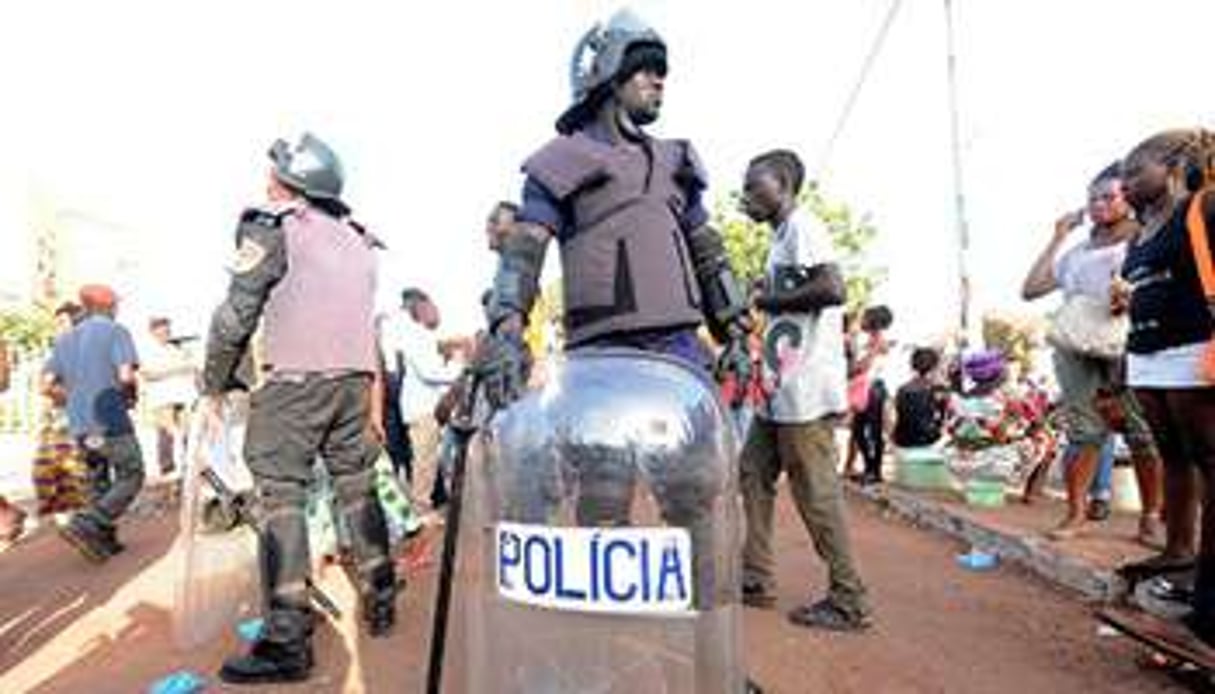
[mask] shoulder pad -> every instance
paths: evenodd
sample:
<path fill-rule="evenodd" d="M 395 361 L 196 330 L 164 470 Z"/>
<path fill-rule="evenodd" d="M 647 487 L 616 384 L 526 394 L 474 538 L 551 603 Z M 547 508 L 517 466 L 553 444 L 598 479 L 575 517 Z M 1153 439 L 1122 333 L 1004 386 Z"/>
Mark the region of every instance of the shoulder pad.
<path fill-rule="evenodd" d="M 690 190 L 702 190 L 708 187 L 708 173 L 700 157 L 689 140 L 673 140 L 669 142 L 677 147 L 679 151 L 680 161 L 675 173 L 676 181 Z"/>
<path fill-rule="evenodd" d="M 241 213 L 240 221 L 241 225 L 251 224 L 268 228 L 278 228 L 282 226 L 283 220 L 296 211 L 294 206 L 286 207 L 253 207 L 247 208 Z"/>
<path fill-rule="evenodd" d="M 602 181 L 609 176 L 604 155 L 604 146 L 580 134 L 555 137 L 527 159 L 522 168 L 523 172 L 539 181 L 553 196 L 560 200 L 565 199 L 578 190 Z"/>

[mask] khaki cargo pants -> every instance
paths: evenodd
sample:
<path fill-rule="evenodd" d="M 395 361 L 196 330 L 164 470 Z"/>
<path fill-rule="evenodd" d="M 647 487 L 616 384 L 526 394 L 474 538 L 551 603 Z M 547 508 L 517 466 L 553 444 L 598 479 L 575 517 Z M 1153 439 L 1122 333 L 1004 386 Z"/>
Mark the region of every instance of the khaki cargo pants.
<path fill-rule="evenodd" d="M 750 426 L 741 456 L 740 480 L 747 526 L 743 555 L 744 582 L 772 591 L 775 587 L 775 559 L 772 543 L 775 499 L 780 475 L 786 472 L 791 495 L 819 556 L 827 565 L 829 574 L 829 599 L 845 613 L 866 616 L 870 611 L 865 588 L 855 567 L 844 517 L 840 481 L 836 468 L 838 457 L 833 421 L 827 418 L 801 423 L 778 423 L 756 417 Z"/>

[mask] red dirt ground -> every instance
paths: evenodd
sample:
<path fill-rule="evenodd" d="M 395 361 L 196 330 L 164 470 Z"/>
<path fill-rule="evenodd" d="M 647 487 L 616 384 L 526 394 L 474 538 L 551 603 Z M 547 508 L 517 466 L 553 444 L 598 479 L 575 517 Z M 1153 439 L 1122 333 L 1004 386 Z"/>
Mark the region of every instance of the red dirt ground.
<path fill-rule="evenodd" d="M 823 585 L 823 572 L 787 499 L 783 497 L 778 526 L 781 587 L 777 611 L 746 611 L 747 658 L 753 675 L 770 692 L 892 692 L 1173 692 L 1177 686 L 1163 674 L 1138 667 L 1138 650 L 1123 638 L 1101 637 L 1086 607 L 1020 571 L 1005 569 L 983 574 L 965 572 L 953 563 L 959 547 L 949 541 L 884 518 L 854 501 L 850 512 L 857 552 L 877 609 L 878 625 L 861 635 L 818 634 L 787 624 L 782 613 Z M 0 554 L 0 692 L 137 692 L 160 677 L 182 667 L 207 676 L 213 691 L 224 691 L 213 675 L 224 655 L 237 646 L 233 635 L 186 654 L 174 649 L 170 622 L 175 566 L 168 556 L 175 518 L 168 515 L 131 521 L 123 529 L 128 551 L 100 568 L 88 565 L 52 533 L 42 532 Z M 301 686 L 258 689 L 273 692 L 421 692 L 435 574 L 433 567 L 415 576 L 400 603 L 400 625 L 392 638 L 370 642 L 358 635 L 351 609 L 341 624 L 324 623 L 317 636 L 318 670 L 312 681 Z M 337 571 L 322 582 L 342 606 L 352 605 L 352 591 Z"/>

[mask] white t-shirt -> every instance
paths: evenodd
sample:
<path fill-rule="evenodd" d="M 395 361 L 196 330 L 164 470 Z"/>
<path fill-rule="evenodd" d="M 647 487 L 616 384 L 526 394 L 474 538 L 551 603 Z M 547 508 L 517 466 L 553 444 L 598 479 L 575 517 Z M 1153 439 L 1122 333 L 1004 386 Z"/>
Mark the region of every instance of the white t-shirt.
<path fill-rule="evenodd" d="M 758 409 L 756 415 L 761 418 L 781 423 L 804 423 L 847 411 L 846 389 L 847 371 L 844 344 L 843 307 L 830 307 L 814 313 L 782 313 L 769 316 L 764 338 L 763 359 L 764 382 L 771 394 L 767 402 Z M 795 266 L 804 269 L 835 262 L 835 253 L 825 226 L 806 211 L 798 209 L 774 232 L 767 265 L 768 282 L 774 285 L 781 269 Z"/>
<path fill-rule="evenodd" d="M 1091 240 L 1085 240 L 1071 248 L 1058 258 L 1054 267 L 1054 278 L 1066 298 L 1079 294 L 1102 300 L 1108 300 L 1110 296 L 1110 287 L 1113 276 L 1119 272 L 1127 251 L 1127 244 L 1123 242 L 1107 246 L 1094 246 Z"/>
<path fill-rule="evenodd" d="M 403 364 L 398 365 L 397 353 L 403 354 L 407 348 L 408 339 L 407 334 L 415 323 L 409 315 L 400 311 L 394 311 L 380 316 L 377 326 L 377 335 L 380 349 L 384 359 L 385 370 L 391 373 L 396 373 Z"/>
<path fill-rule="evenodd" d="M 151 339 L 140 352 L 142 358 L 141 371 L 143 379 L 143 397 L 150 406 L 155 407 L 171 405 L 188 405 L 193 402 L 197 394 L 195 383 L 195 368 L 190 354 L 182 347 L 172 344 L 163 344 Z"/>
<path fill-rule="evenodd" d="M 400 346 L 403 354 L 405 370 L 402 378 L 400 404 L 403 419 L 409 424 L 431 415 L 436 404 L 459 373 L 456 368 L 445 363 L 439 353 L 436 333 L 411 320 L 400 333 Z"/>

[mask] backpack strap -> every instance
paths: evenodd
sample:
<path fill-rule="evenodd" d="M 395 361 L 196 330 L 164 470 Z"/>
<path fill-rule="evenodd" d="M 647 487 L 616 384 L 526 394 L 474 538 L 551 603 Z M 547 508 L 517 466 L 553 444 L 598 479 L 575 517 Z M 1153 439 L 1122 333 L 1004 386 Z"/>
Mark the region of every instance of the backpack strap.
<path fill-rule="evenodd" d="M 1209 303 L 1215 307 L 1215 259 L 1212 255 L 1204 211 L 1204 202 L 1207 192 L 1213 188 L 1208 186 L 1195 193 L 1189 205 L 1187 213 L 1187 228 L 1190 242 L 1203 292 Z"/>

